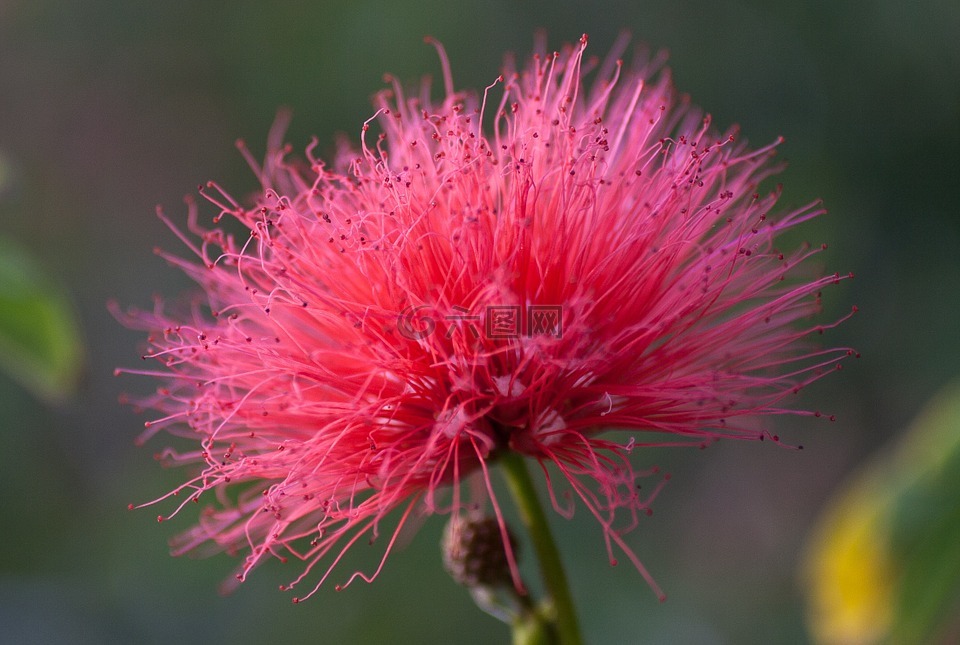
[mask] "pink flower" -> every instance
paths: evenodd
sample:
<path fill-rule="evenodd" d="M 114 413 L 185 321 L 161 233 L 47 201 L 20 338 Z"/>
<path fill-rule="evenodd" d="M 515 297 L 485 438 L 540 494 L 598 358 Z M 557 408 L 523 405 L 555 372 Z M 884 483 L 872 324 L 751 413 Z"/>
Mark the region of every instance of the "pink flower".
<path fill-rule="evenodd" d="M 195 258 L 159 253 L 198 282 L 202 293 L 179 309 L 119 314 L 125 323 L 149 331 L 149 370 L 120 370 L 157 377 L 162 386 L 136 404 L 156 412 L 141 441 L 162 430 L 188 440 L 186 450 L 166 448 L 157 457 L 166 464 L 195 466 L 194 476 L 168 495 L 181 500 L 163 520 L 196 501 L 205 503 L 197 525 L 175 540 L 174 552 L 246 552 L 238 580 L 269 556 L 306 563 L 288 589 L 309 578 L 306 596 L 312 595 L 356 540 L 377 535 L 387 515 L 396 510 L 383 558 L 412 516 L 458 510 L 477 498 L 461 491 L 472 473 L 500 516 L 488 469 L 502 451 L 517 451 L 540 462 L 557 512 L 573 513 L 557 489 L 570 490 L 600 523 L 612 561 L 614 543 L 647 575 L 624 539 L 660 488 L 639 494 L 636 481 L 657 471 L 636 471 L 627 456 L 639 446 L 704 445 L 720 438 L 773 439 L 751 418 L 773 414 L 820 414 L 789 409 L 784 400 L 841 364 L 852 349 L 818 349 L 804 339 L 826 328 L 806 321 L 819 310 L 821 289 L 842 276 L 809 277 L 797 267 L 822 247 L 786 252 L 775 247 L 776 235 L 823 212 L 816 203 L 794 210 L 775 210 L 778 193 L 758 193 L 759 182 L 775 173 L 774 144 L 752 151 L 731 130 L 721 134 L 651 64 L 628 71 L 613 54 L 602 63 L 585 58 L 586 38 L 553 54 L 538 53 L 519 71 L 508 62 L 502 76 L 479 96 L 455 91 L 442 48 L 445 93 L 433 103 L 427 83 L 412 97 L 397 85 L 377 97 L 378 114 L 364 125 L 359 151 L 345 146 L 331 165 L 314 157 L 315 141 L 300 162 L 281 143 L 283 122 L 274 129 L 262 168 L 241 145 L 263 187 L 249 204 L 240 204 L 211 181 L 201 193 L 241 229 L 239 236 L 199 225 L 198 207 L 189 201 L 188 233 L 171 225 Z"/>

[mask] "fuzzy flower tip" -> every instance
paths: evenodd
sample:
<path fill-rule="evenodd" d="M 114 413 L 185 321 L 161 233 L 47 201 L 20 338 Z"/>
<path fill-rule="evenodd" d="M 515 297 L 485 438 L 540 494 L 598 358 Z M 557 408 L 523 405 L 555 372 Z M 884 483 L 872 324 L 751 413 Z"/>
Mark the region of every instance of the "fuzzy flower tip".
<path fill-rule="evenodd" d="M 282 145 L 284 119 L 273 129 L 262 166 L 240 145 L 263 187 L 249 203 L 240 203 L 211 181 L 199 192 L 218 209 L 213 228 L 202 227 L 192 199 L 185 231 L 170 224 L 194 258 L 158 253 L 199 283 L 200 295 L 179 308 L 116 312 L 124 324 L 149 331 L 147 358 L 156 368 L 117 370 L 158 378 L 161 387 L 133 403 L 156 412 L 140 440 L 162 431 L 190 440 L 185 451 L 168 448 L 157 454 L 162 463 L 194 466 L 194 477 L 155 502 L 180 498 L 168 518 L 194 502 L 206 502 L 197 525 L 174 540 L 174 552 L 244 552 L 238 581 L 269 556 L 306 563 L 287 590 L 310 580 L 300 600 L 316 591 L 351 546 L 364 536 L 374 539 L 390 515 L 385 560 L 403 526 L 417 516 L 465 509 L 470 489 L 489 497 L 506 536 L 488 469 L 502 451 L 517 451 L 541 464 L 554 509 L 569 516 L 576 499 L 601 523 L 611 561 L 615 544 L 647 575 L 622 537 L 645 513 L 660 484 L 640 493 L 637 480 L 658 472 L 634 470 L 627 455 L 641 446 L 705 445 L 720 438 L 773 439 L 750 418 L 768 414 L 818 414 L 788 409 L 784 401 L 855 353 L 848 348 L 820 349 L 805 339 L 832 326 L 807 321 L 819 309 L 821 289 L 847 276 L 812 277 L 797 268 L 822 247 L 778 250 L 776 235 L 824 212 L 816 203 L 794 210 L 775 210 L 778 193 L 758 193 L 759 183 L 776 172 L 773 144 L 754 151 L 687 103 L 656 64 L 622 65 L 620 48 L 601 62 L 584 56 L 587 36 L 558 52 L 539 51 L 519 70 L 508 60 L 502 75 L 480 95 L 455 91 L 443 49 L 444 96 L 435 102 L 426 83 L 411 97 L 396 83 L 376 97 L 377 114 L 362 127 L 359 150 L 345 145 L 329 165 L 315 156 L 315 141 L 301 161 Z M 225 217 L 240 223 L 240 236 L 215 226 Z M 352 574 L 369 581 L 382 569 L 383 559 L 374 572 Z"/>

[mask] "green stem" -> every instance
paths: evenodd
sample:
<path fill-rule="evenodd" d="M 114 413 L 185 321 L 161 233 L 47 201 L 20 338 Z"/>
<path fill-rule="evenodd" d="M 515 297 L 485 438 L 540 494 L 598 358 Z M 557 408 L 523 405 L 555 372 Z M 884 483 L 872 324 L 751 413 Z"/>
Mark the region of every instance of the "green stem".
<path fill-rule="evenodd" d="M 557 547 L 551 534 L 548 523 L 524 460 L 520 454 L 508 451 L 501 455 L 500 460 L 511 493 L 518 507 L 521 518 L 529 533 L 539 560 L 547 592 L 552 600 L 552 617 L 561 645 L 581 645 L 582 641 L 576 614 L 569 587 Z"/>

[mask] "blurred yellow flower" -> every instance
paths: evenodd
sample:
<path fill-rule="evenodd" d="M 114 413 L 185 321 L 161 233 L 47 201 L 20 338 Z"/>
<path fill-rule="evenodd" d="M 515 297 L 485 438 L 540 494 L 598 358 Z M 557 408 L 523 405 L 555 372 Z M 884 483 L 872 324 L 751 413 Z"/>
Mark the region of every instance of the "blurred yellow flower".
<path fill-rule="evenodd" d="M 881 499 L 875 493 L 883 487 L 871 475 L 860 479 L 837 499 L 821 521 L 820 529 L 813 539 L 809 559 L 805 566 L 808 586 L 810 628 L 817 642 L 828 644 L 866 644 L 879 642 L 888 632 L 892 621 L 895 571 L 889 557 L 889 547 L 883 527 L 889 520 L 889 498 Z"/>

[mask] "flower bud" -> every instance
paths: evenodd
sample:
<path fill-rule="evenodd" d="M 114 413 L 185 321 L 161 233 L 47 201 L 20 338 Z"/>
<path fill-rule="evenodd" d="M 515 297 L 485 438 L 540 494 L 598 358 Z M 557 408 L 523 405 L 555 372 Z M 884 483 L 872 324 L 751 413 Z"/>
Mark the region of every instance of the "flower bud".
<path fill-rule="evenodd" d="M 447 525 L 442 542 L 443 559 L 445 568 L 458 583 L 469 588 L 485 586 L 492 587 L 511 584 L 511 571 L 503 539 L 503 531 L 506 530 L 512 553 L 516 553 L 517 547 L 515 538 L 506 526 L 502 527 L 495 517 L 474 515 L 463 516 L 453 515 Z"/>

